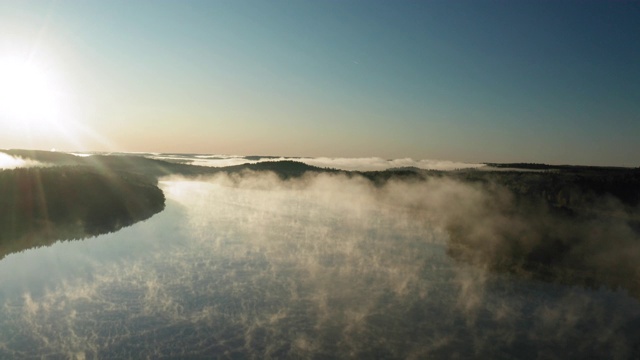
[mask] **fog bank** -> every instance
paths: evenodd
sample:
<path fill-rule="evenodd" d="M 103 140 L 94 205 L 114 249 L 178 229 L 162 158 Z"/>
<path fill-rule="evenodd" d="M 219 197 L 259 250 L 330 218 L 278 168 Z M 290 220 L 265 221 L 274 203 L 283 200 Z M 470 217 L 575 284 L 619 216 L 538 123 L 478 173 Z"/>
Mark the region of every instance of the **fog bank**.
<path fill-rule="evenodd" d="M 5 169 L 13 169 L 17 168 L 46 166 L 46 164 L 36 161 L 29 159 L 25 159 L 11 156 L 0 151 L 0 170 Z"/>
<path fill-rule="evenodd" d="M 124 250 L 108 261 L 94 259 L 85 253 L 102 253 L 106 250 L 78 250 L 94 265 L 88 270 L 47 285 L 44 294 L 28 289 L 18 297 L 5 296 L 1 305 L 0 333 L 22 335 L 20 342 L 13 336 L 0 336 L 0 356 L 29 357 L 44 353 L 75 357 L 145 357 L 330 358 L 569 358 L 603 357 L 621 359 L 638 357 L 637 333 L 640 329 L 640 304 L 623 291 L 540 281 L 508 272 L 492 273 L 487 261 L 456 261 L 447 255 L 451 243 L 450 228 L 457 223 L 477 240 L 478 256 L 494 259 L 510 252 L 497 250 L 508 245 L 512 227 L 517 235 L 538 233 L 549 215 L 529 209 L 521 213 L 513 212 L 517 201 L 506 189 L 490 184 L 470 184 L 448 178 L 404 181 L 391 180 L 379 186 L 357 175 L 322 173 L 284 180 L 272 173 L 243 172 L 191 179 L 168 177 L 159 182 L 168 200 L 166 212 L 111 237 L 95 239 L 104 247 L 120 238 Z M 64 254 L 72 253 L 74 244 L 65 244 Z M 29 254 L 15 254 L 13 259 L 24 261 Z"/>
<path fill-rule="evenodd" d="M 156 154 L 147 156 L 155 159 L 185 163 L 202 166 L 217 167 L 222 167 L 269 161 L 279 161 L 290 160 L 302 162 L 306 164 L 323 168 L 339 169 L 349 171 L 380 171 L 395 168 L 405 168 L 409 167 L 430 170 L 441 170 L 446 171 L 451 170 L 462 169 L 479 168 L 485 166 L 484 164 L 465 163 L 442 160 L 415 160 L 410 158 L 396 159 L 385 159 L 377 157 L 361 158 L 297 157 L 263 156 L 206 155 Z"/>

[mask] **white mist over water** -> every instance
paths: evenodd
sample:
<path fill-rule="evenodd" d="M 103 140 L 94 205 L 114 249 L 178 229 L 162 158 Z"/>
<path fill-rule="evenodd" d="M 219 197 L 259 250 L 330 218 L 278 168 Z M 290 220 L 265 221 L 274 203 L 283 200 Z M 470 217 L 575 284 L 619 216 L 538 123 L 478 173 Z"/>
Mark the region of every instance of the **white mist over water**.
<path fill-rule="evenodd" d="M 45 354 L 70 358 L 190 357 L 291 358 L 523 358 L 556 357 L 571 349 L 576 358 L 599 353 L 622 359 L 634 354 L 634 322 L 640 317 L 640 304 L 623 293 L 525 281 L 508 275 L 496 275 L 452 261 L 446 254 L 447 235 L 440 227 L 446 215 L 465 206 L 470 214 L 484 207 L 484 195 L 479 189 L 454 182 L 392 183 L 378 189 L 362 178 L 325 174 L 284 181 L 274 175 L 248 173 L 191 180 L 170 177 L 160 183 L 168 199 L 166 210 L 147 221 L 115 233 L 80 242 L 68 242 L 9 256 L 0 263 L 0 357 L 36 357 Z"/>
<path fill-rule="evenodd" d="M 415 160 L 410 158 L 394 159 L 385 159 L 377 157 L 359 158 L 295 157 L 248 157 L 236 155 L 196 155 L 164 154 L 149 154 L 148 157 L 160 160 L 184 162 L 193 165 L 213 167 L 219 167 L 232 166 L 250 163 L 290 160 L 301 162 L 312 166 L 350 171 L 381 171 L 394 168 L 404 168 L 411 167 L 420 169 L 449 171 L 450 170 L 478 168 L 486 166 L 485 164 L 467 163 L 443 160 Z"/>
<path fill-rule="evenodd" d="M 33 160 L 10 156 L 10 155 L 0 152 L 0 170 L 5 169 L 13 169 L 17 168 L 30 167 L 45 166 L 45 164 Z"/>

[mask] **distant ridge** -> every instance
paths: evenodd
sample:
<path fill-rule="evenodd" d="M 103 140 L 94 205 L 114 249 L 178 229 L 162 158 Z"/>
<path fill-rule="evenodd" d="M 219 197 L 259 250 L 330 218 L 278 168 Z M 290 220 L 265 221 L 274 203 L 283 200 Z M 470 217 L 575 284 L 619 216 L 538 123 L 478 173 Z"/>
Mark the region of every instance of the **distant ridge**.
<path fill-rule="evenodd" d="M 601 166 L 575 165 L 553 165 L 541 163 L 484 163 L 485 165 L 496 168 L 520 169 L 531 170 L 576 170 L 578 171 L 595 170 L 603 169 L 614 170 L 618 169 L 623 170 L 634 169 L 631 167 Z"/>
<path fill-rule="evenodd" d="M 323 169 L 318 167 L 309 165 L 301 162 L 290 160 L 282 160 L 280 161 L 268 161 L 251 164 L 244 164 L 219 168 L 218 171 L 231 173 L 248 170 L 253 171 L 271 171 L 277 174 L 282 178 L 298 177 L 307 172 L 327 172 L 332 170 Z"/>
<path fill-rule="evenodd" d="M 152 178 L 156 178 L 167 175 L 176 174 L 188 176 L 192 176 L 216 172 L 216 169 L 207 167 L 177 163 L 154 159 L 150 159 L 142 155 L 128 155 L 122 154 L 112 155 L 96 154 L 88 156 L 78 156 L 66 153 L 35 150 L 21 150 L 12 149 L 10 150 L 0 150 L 0 151 L 12 156 L 34 160 L 43 163 L 44 165 L 67 166 L 87 166 L 92 167 L 103 173 L 107 173 L 117 171 L 125 171 L 139 175 Z"/>
<path fill-rule="evenodd" d="M 82 158 L 72 154 L 60 152 L 36 150 L 14 149 L 9 149 L 7 150 L 0 150 L 2 152 L 15 157 L 30 159 L 45 163 L 60 165 L 82 165 Z"/>

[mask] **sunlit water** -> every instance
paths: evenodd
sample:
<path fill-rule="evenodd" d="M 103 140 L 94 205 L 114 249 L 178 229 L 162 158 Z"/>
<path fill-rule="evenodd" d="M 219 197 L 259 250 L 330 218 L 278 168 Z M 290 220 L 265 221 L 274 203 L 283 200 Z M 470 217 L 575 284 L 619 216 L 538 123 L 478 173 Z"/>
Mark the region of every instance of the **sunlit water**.
<path fill-rule="evenodd" d="M 13 254 L 0 261 L 0 358 L 50 357 L 55 358 L 158 358 L 162 357 L 287 358 L 632 358 L 639 355 L 640 303 L 623 292 L 595 290 L 518 279 L 507 275 L 490 275 L 480 269 L 456 263 L 446 255 L 446 233 L 401 208 L 370 201 L 359 201 L 347 188 L 329 197 L 325 192 L 291 188 L 232 187 L 217 183 L 178 181 L 161 182 L 168 200 L 166 210 L 148 220 L 113 234 Z"/>

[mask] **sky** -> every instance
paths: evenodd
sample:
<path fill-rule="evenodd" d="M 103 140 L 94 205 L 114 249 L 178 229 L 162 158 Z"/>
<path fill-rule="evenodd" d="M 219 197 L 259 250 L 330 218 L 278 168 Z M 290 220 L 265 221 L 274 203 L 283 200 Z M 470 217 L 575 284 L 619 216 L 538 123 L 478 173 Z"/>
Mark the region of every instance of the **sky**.
<path fill-rule="evenodd" d="M 640 1 L 312 1 L 0 1 L 0 85 L 0 148 L 231 154 L 256 155 L 436 159 L 467 162 L 537 162 L 561 164 L 640 166 Z"/>

